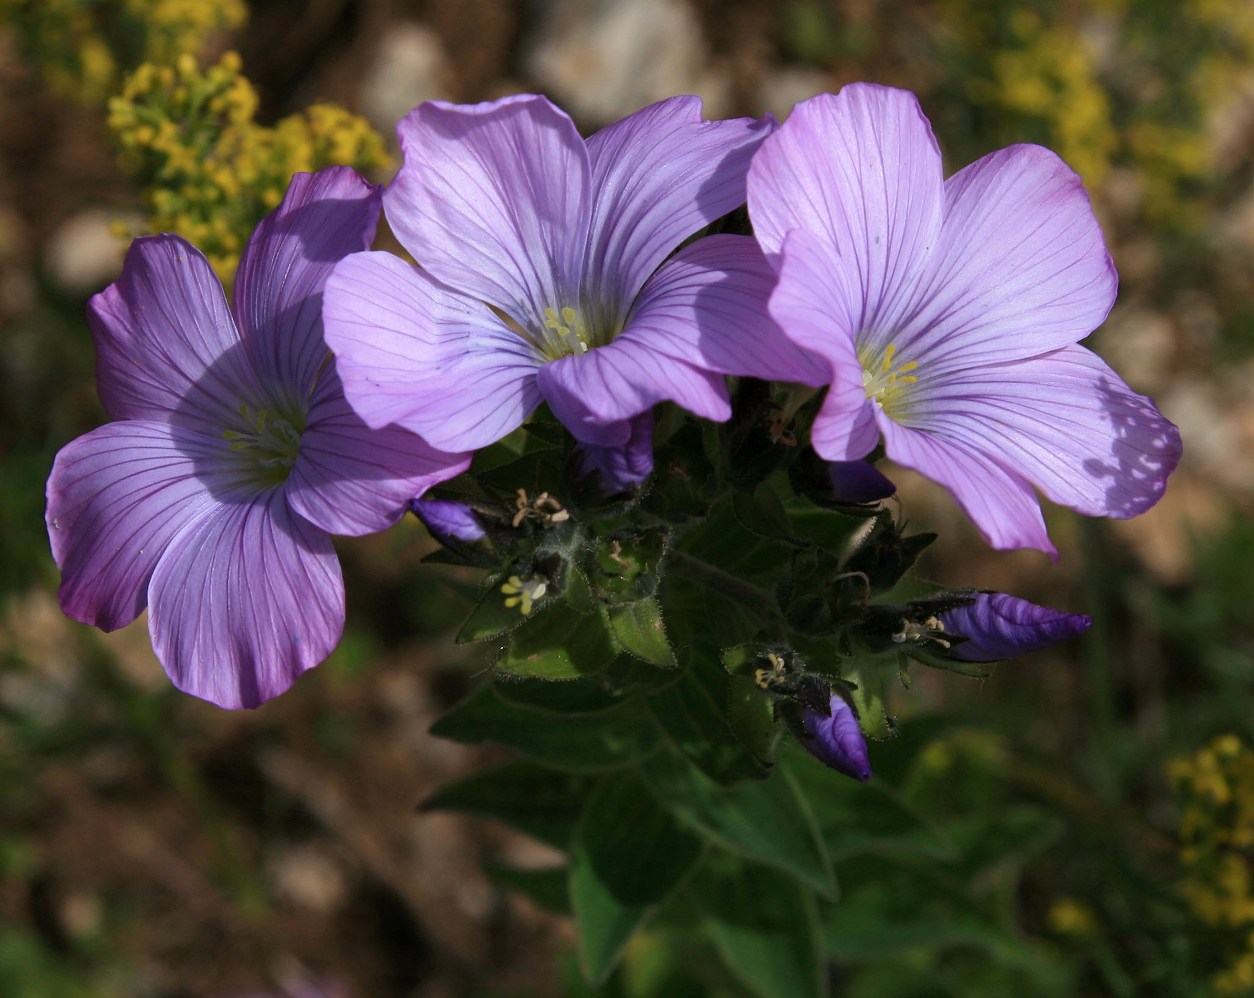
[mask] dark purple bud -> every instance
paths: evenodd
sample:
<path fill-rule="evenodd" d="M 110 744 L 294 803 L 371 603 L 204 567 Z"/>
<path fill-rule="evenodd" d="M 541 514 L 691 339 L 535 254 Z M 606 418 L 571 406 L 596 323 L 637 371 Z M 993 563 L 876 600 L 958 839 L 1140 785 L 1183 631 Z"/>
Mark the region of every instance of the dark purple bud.
<path fill-rule="evenodd" d="M 860 781 L 866 781 L 871 775 L 867 743 L 853 709 L 839 694 L 833 694 L 830 699 L 830 717 L 808 708 L 802 713 L 801 730 L 798 734 L 802 745 L 813 755 L 830 768 Z"/>
<path fill-rule="evenodd" d="M 964 637 L 967 641 L 955 643 L 949 654 L 956 659 L 977 662 L 989 662 L 1045 648 L 1087 630 L 1093 621 L 1086 615 L 1069 614 L 1002 593 L 978 593 L 971 603 L 938 614 L 946 634 Z"/>
<path fill-rule="evenodd" d="M 468 544 L 474 544 L 486 537 L 485 529 L 472 509 L 463 503 L 446 500 L 418 498 L 410 501 L 410 509 L 422 522 L 434 538 L 449 547 L 458 549 Z"/>
<path fill-rule="evenodd" d="M 650 410 L 630 419 L 630 434 L 627 443 L 619 446 L 601 446 L 580 444 L 578 477 L 582 478 L 597 472 L 600 476 L 600 488 L 603 495 L 610 496 L 633 490 L 643 484 L 653 470 L 653 416 Z"/>
<path fill-rule="evenodd" d="M 864 504 L 878 501 L 887 498 L 896 492 L 896 486 L 871 464 L 863 460 L 829 462 L 828 471 L 834 498 L 839 502 L 853 504 Z"/>

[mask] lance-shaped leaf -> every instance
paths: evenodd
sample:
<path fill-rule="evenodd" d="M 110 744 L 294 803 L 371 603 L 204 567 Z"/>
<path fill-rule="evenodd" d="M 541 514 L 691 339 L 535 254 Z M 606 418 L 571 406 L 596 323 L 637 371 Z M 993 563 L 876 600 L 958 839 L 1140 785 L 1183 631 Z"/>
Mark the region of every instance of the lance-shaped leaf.
<path fill-rule="evenodd" d="M 601 614 L 580 614 L 560 602 L 537 614 L 512 632 L 506 655 L 496 664 L 499 670 L 508 674 L 554 680 L 565 680 L 604 671 L 620 651 L 607 621 Z"/>
<path fill-rule="evenodd" d="M 586 977 L 595 985 L 604 981 L 616 964 L 630 936 L 680 884 L 698 860 L 702 850 L 702 840 L 679 823 L 653 796 L 637 777 L 624 774 L 608 779 L 587 801 L 572 844 L 569 877 L 570 900 L 579 932 L 579 954 Z"/>
<path fill-rule="evenodd" d="M 795 881 L 757 864 L 726 861 L 705 863 L 686 891 L 702 912 L 703 924 L 726 965 L 756 994 L 766 998 L 821 998 L 828 993 L 815 900 L 811 893 Z"/>
<path fill-rule="evenodd" d="M 608 619 L 614 636 L 624 650 L 651 664 L 666 668 L 674 667 L 676 662 L 674 653 L 667 638 L 660 604 L 653 597 L 629 603 L 612 605 L 607 608 Z"/>
<path fill-rule="evenodd" d="M 661 752 L 650 759 L 644 769 L 645 777 L 658 798 L 682 821 L 734 853 L 789 873 L 811 889 L 827 897 L 835 897 L 836 885 L 831 863 L 809 807 L 789 774 L 782 772 L 764 780 L 741 783 L 731 787 L 719 786 L 673 752 Z"/>

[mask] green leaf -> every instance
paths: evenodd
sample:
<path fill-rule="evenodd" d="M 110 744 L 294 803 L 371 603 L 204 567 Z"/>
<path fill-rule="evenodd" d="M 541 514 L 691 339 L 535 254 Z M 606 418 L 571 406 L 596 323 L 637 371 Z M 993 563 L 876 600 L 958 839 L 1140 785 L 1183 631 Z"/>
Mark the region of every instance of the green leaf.
<path fill-rule="evenodd" d="M 656 599 L 651 598 L 630 603 L 614 605 L 608 608 L 609 621 L 615 637 L 625 650 L 649 663 L 665 668 L 673 668 L 676 664 L 675 656 L 666 635 L 661 606 Z"/>
<path fill-rule="evenodd" d="M 752 533 L 771 539 L 793 544 L 798 542 L 782 502 L 768 482 L 758 484 L 752 495 L 742 492 L 734 493 L 732 499 L 733 510 L 738 521 Z"/>
<path fill-rule="evenodd" d="M 790 774 L 781 771 L 764 780 L 741 783 L 731 787 L 720 787 L 674 753 L 658 753 L 644 767 L 645 778 L 658 797 L 682 821 L 732 851 L 747 858 L 787 872 L 818 893 L 834 899 L 837 890 L 831 863 L 811 812 Z"/>
<path fill-rule="evenodd" d="M 726 716 L 726 708 L 730 678 L 719 668 L 723 688 L 720 695 L 711 693 L 698 676 L 698 668 L 690 667 L 683 671 L 676 683 L 646 697 L 648 708 L 679 750 L 712 779 L 723 784 L 762 777 L 766 770 L 733 731 Z"/>
<path fill-rule="evenodd" d="M 568 850 L 572 833 L 592 784 L 588 777 L 559 772 L 528 762 L 519 761 L 476 774 L 442 787 L 421 805 L 422 810 L 451 811 L 478 815 L 498 820 L 559 849 Z"/>
<path fill-rule="evenodd" d="M 705 928 L 728 968 L 761 998 L 823 998 L 828 992 L 815 900 L 810 892 L 794 881 L 762 866 L 744 863 L 719 865 L 707 862 L 687 890 L 703 914 Z"/>
<path fill-rule="evenodd" d="M 695 864 L 702 851 L 702 841 L 678 823 L 656 800 L 637 776 L 625 774 L 609 779 L 588 799 L 572 842 L 569 881 L 571 905 L 579 932 L 579 952 L 584 973 L 593 985 L 603 982 L 614 967 L 631 935 L 666 897 L 677 888 Z"/>
<path fill-rule="evenodd" d="M 556 682 L 541 678 L 499 676 L 494 687 L 497 696 L 508 703 L 538 711 L 549 712 L 556 715 L 591 714 L 615 707 L 625 702 L 623 697 L 607 687 L 598 678 L 585 678 Z"/>
<path fill-rule="evenodd" d="M 611 709 L 592 714 L 574 714 L 556 721 L 552 713 L 510 704 L 497 695 L 491 687 L 485 685 L 432 725 L 432 735 L 470 744 L 495 743 L 515 750 L 532 760 L 569 772 L 593 772 L 626 767 L 637 763 L 659 747 L 663 736 L 647 710 L 636 700 L 627 701 Z"/>
<path fill-rule="evenodd" d="M 886 711 L 886 689 L 889 683 L 898 682 L 898 672 L 894 666 L 884 661 L 868 661 L 860 658 L 858 666 L 850 666 L 844 670 L 842 678 L 855 687 L 851 692 L 851 697 L 859 719 L 860 726 L 867 737 L 874 739 L 888 739 L 895 734 L 895 724 Z"/>
<path fill-rule="evenodd" d="M 605 620 L 600 614 L 580 614 L 564 604 L 558 603 L 542 610 L 513 632 L 506 655 L 496 666 L 501 672 L 523 676 L 532 676 L 552 680 L 570 679 L 604 670 L 620 652 Z"/>
<path fill-rule="evenodd" d="M 523 868 L 489 863 L 484 869 L 492 881 L 505 888 L 526 896 L 541 908 L 558 915 L 570 917 L 571 911 L 568 884 L 568 867 L 556 866 L 536 868 Z"/>

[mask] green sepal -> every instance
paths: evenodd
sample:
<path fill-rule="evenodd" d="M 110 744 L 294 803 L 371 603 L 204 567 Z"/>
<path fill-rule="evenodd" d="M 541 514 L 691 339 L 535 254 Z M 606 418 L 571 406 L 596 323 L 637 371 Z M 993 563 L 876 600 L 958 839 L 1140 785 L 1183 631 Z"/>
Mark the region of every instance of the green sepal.
<path fill-rule="evenodd" d="M 991 676 L 998 662 L 971 662 L 950 657 L 942 652 L 933 650 L 924 643 L 917 643 L 901 649 L 902 654 L 927 666 L 973 678 L 982 679 Z"/>
<path fill-rule="evenodd" d="M 864 660 L 845 669 L 842 677 L 845 681 L 863 733 L 871 739 L 885 739 L 895 735 L 895 721 L 886 713 L 886 692 L 888 684 L 897 680 L 897 671 L 893 664 L 881 657 L 869 662 Z"/>
<path fill-rule="evenodd" d="M 774 706 L 771 700 L 751 677 L 733 675 L 728 688 L 727 720 L 733 732 L 763 767 L 773 765 L 775 750 L 779 740 L 780 727 L 775 718 Z"/>
<path fill-rule="evenodd" d="M 572 909 L 579 935 L 578 944 L 581 966 L 589 982 L 597 986 L 610 975 L 631 935 L 684 880 L 700 858 L 703 848 L 702 840 L 678 822 L 670 812 L 661 806 L 638 776 L 623 773 L 607 780 L 587 799 L 572 841 L 568 883 Z"/>
<path fill-rule="evenodd" d="M 522 625 L 525 620 L 518 607 L 506 607 L 505 596 L 500 587 L 507 577 L 504 573 L 490 575 L 477 604 L 457 634 L 456 641 L 460 643 L 483 641 L 496 638 Z"/>
<path fill-rule="evenodd" d="M 510 748 L 535 761 L 566 772 L 593 772 L 617 769 L 637 764 L 661 746 L 663 735 L 649 712 L 637 700 L 628 700 L 610 709 L 591 714 L 574 714 L 556 721 L 551 712 L 527 708 L 509 703 L 497 695 L 491 686 L 485 685 L 433 724 L 430 730 L 433 735 L 468 744 L 494 743 Z"/>
<path fill-rule="evenodd" d="M 762 998 L 820 998 L 829 994 L 817 907 L 813 895 L 801 885 L 771 869 L 719 855 L 709 856 L 685 891 L 703 914 L 703 925 L 727 967 L 754 993 Z"/>
<path fill-rule="evenodd" d="M 629 603 L 655 596 L 658 590 L 660 578 L 660 567 L 669 539 L 669 527 L 651 527 L 637 530 L 623 529 L 599 540 L 593 555 L 594 563 L 589 573 L 594 588 L 603 601 L 611 603 Z"/>
<path fill-rule="evenodd" d="M 561 772 L 529 762 L 516 761 L 468 777 L 440 788 L 420 806 L 423 811 L 438 810 L 472 814 L 500 821 L 558 849 L 567 850 L 583 804 L 593 785 L 590 777 Z"/>
<path fill-rule="evenodd" d="M 843 566 L 845 572 L 862 572 L 867 576 L 872 591 L 876 594 L 886 592 L 895 586 L 915 562 L 919 554 L 935 540 L 937 535 L 933 533 L 904 535 L 888 511 L 881 511 L 875 518 L 871 529 L 861 538 Z"/>
<path fill-rule="evenodd" d="M 837 888 L 831 862 L 809 806 L 800 793 L 793 777 L 785 771 L 776 771 L 770 779 L 743 782 L 731 787 L 719 786 L 674 752 L 659 752 L 647 761 L 642 771 L 650 787 L 676 817 L 719 845 L 744 857 L 784 871 L 824 897 L 835 899 Z"/>
<path fill-rule="evenodd" d="M 664 668 L 673 668 L 676 664 L 675 654 L 667 638 L 661 607 L 656 599 L 650 598 L 629 603 L 611 605 L 607 609 L 610 626 L 615 637 L 624 650 L 649 663 Z"/>
<path fill-rule="evenodd" d="M 510 675 L 529 676 L 551 680 L 567 680 L 604 671 L 621 651 L 606 620 L 600 613 L 581 614 L 560 602 L 531 615 L 522 626 L 513 630 L 505 656 L 495 665 L 499 671 Z"/>

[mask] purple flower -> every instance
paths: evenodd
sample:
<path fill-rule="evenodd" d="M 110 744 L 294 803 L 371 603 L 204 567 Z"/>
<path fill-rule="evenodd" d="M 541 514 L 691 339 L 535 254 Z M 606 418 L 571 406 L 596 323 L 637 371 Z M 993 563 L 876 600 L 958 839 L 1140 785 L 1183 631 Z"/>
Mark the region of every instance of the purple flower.
<path fill-rule="evenodd" d="M 1054 501 L 1083 513 L 1126 518 L 1155 504 L 1180 456 L 1179 431 L 1144 397 L 1134 392 L 1096 355 L 1075 344 L 1103 321 L 1115 299 L 1117 276 L 1080 180 L 1055 154 L 1038 146 L 1020 145 L 996 151 L 944 181 L 940 152 L 913 94 L 857 83 L 798 105 L 784 125 L 764 142 L 749 171 L 748 200 L 755 233 L 780 272 L 769 310 L 790 337 L 829 361 L 829 391 L 811 431 L 815 450 L 829 460 L 852 460 L 870 453 L 882 434 L 888 456 L 944 485 L 995 547 L 1029 546 L 1053 553 L 1032 484 Z"/>
<path fill-rule="evenodd" d="M 650 410 L 630 420 L 630 435 L 625 443 L 618 445 L 580 444 L 578 476 L 582 478 L 595 472 L 599 475 L 600 490 L 605 495 L 610 496 L 634 490 L 645 482 L 653 470 L 653 438 L 654 420 Z"/>
<path fill-rule="evenodd" d="M 1045 607 L 1002 593 L 979 593 L 971 603 L 940 613 L 939 618 L 947 634 L 964 637 L 966 641 L 954 644 L 949 653 L 952 658 L 974 662 L 990 662 L 1041 649 L 1082 633 L 1091 626 L 1091 618 L 1085 615 L 1070 614 Z"/>
<path fill-rule="evenodd" d="M 471 450 L 491 443 L 516 428 L 542 400 L 582 443 L 604 446 L 628 445 L 635 418 L 666 399 L 709 419 L 726 420 L 731 412 L 722 372 L 821 383 L 824 366 L 784 337 L 764 309 L 774 275 L 754 240 L 727 234 L 700 239 L 667 259 L 683 239 L 744 201 L 746 165 L 774 121 L 702 121 L 698 98 L 679 97 L 659 102 L 583 140 L 568 117 L 543 97 L 526 95 L 466 107 L 431 101 L 416 108 L 398 127 L 405 163 L 383 198 L 390 225 L 422 270 L 384 252 L 346 258 L 328 282 L 325 309 L 327 335 L 351 404 L 371 426 L 399 424 L 450 450 Z"/>
<path fill-rule="evenodd" d="M 294 176 L 284 201 L 254 232 L 240 262 L 233 310 L 205 257 L 182 238 L 168 234 L 139 239 L 130 247 L 119 280 L 90 301 L 89 315 L 97 345 L 99 394 L 112 422 L 71 442 L 58 453 L 48 484 L 47 522 L 53 555 L 64 576 L 58 597 L 66 614 L 108 631 L 132 622 L 147 605 L 153 648 L 177 687 L 226 708 L 254 707 L 286 690 L 301 673 L 322 661 L 337 643 L 344 621 L 344 586 L 329 534 L 363 534 L 385 528 L 401 515 L 410 496 L 465 469 L 469 457 L 435 450 L 397 427 L 371 431 L 349 408 L 322 338 L 320 307 L 324 282 L 336 260 L 371 243 L 379 211 L 379 191 L 347 167 Z"/>
<path fill-rule="evenodd" d="M 833 694 L 830 699 L 829 714 L 825 715 L 819 711 L 807 708 L 802 713 L 799 740 L 803 747 L 827 766 L 860 781 L 866 781 L 871 775 L 867 744 L 853 709 L 839 694 Z"/>

